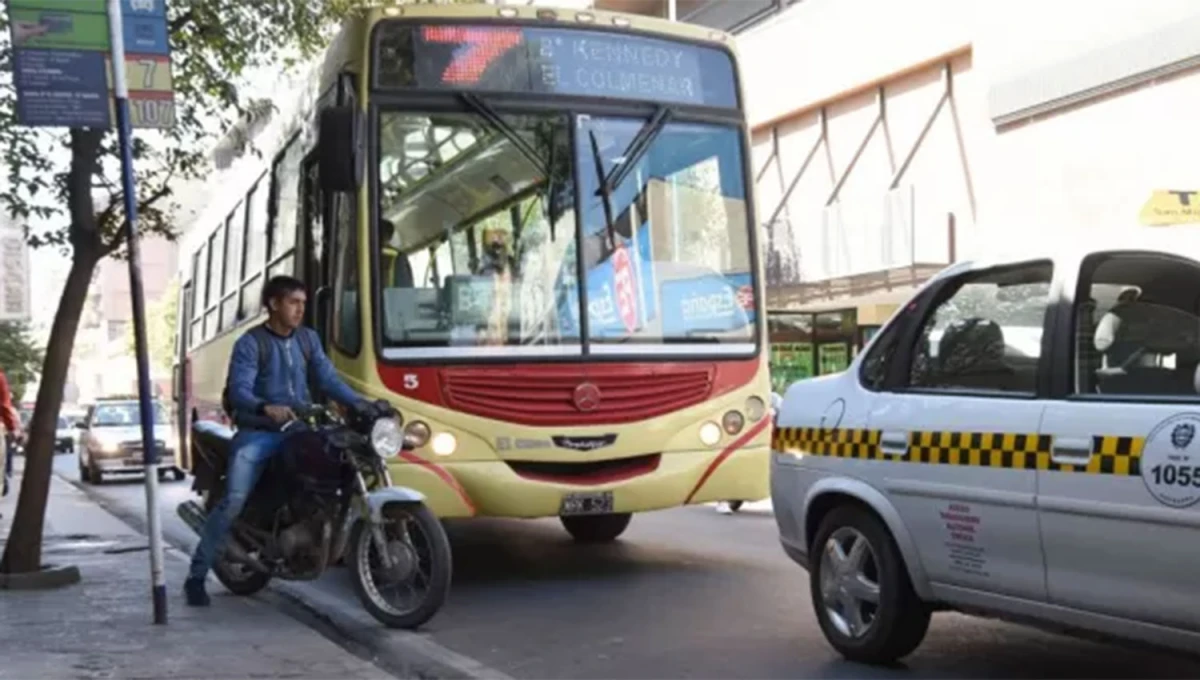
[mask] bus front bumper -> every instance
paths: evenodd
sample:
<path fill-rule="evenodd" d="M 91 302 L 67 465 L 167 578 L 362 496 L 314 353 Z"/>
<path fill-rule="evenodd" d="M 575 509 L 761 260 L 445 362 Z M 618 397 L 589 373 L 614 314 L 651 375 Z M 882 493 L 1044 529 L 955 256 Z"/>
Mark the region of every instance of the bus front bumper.
<path fill-rule="evenodd" d="M 644 473 L 614 481 L 568 482 L 520 475 L 509 461 L 444 462 L 410 454 L 390 467 L 394 484 L 411 487 L 424 494 L 431 509 L 440 517 L 470 517 L 477 516 L 531 518 L 559 516 L 564 508 L 564 499 L 600 495 L 611 491 L 612 512 L 621 513 L 646 511 L 725 500 L 759 501 L 769 496 L 769 445 L 732 449 L 666 453 L 657 457 L 656 466 Z"/>

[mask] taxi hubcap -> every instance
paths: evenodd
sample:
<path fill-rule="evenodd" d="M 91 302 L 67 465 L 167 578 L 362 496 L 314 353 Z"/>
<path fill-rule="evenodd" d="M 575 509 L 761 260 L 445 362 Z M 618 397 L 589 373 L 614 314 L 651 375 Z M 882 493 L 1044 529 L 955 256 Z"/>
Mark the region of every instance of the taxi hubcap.
<path fill-rule="evenodd" d="M 842 635 L 853 638 L 862 637 L 870 631 L 875 621 L 880 600 L 880 591 L 878 575 L 878 563 L 869 542 L 857 529 L 850 527 L 840 527 L 828 538 L 822 550 L 820 576 L 820 589 L 824 607 L 829 619 Z"/>

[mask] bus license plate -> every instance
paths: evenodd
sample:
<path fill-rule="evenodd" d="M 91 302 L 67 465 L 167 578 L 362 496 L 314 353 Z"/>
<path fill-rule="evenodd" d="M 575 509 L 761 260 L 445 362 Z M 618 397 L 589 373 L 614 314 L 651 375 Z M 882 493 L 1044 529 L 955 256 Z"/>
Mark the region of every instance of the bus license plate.
<path fill-rule="evenodd" d="M 588 492 L 567 494 L 563 498 L 559 515 L 575 515 L 608 514 L 612 513 L 613 505 L 613 494 L 610 490 L 603 492 Z"/>

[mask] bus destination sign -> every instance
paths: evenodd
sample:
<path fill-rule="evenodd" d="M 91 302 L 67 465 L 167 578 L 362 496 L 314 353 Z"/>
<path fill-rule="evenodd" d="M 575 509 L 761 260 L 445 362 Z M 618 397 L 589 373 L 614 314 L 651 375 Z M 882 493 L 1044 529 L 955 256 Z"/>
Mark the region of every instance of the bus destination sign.
<path fill-rule="evenodd" d="M 380 64 L 382 87 L 452 88 L 632 99 L 729 108 L 738 106 L 732 61 L 724 51 L 716 48 L 644 36 L 582 29 L 450 24 L 446 25 L 397 26 L 383 33 L 380 59 L 408 61 L 408 68 L 396 68 L 397 64 Z"/>

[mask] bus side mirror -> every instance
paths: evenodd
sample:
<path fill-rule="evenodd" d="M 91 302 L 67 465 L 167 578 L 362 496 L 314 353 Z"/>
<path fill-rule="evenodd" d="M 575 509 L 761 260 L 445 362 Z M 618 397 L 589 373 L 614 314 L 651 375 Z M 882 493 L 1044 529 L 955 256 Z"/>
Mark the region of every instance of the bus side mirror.
<path fill-rule="evenodd" d="M 318 154 L 320 185 L 325 192 L 349 192 L 357 190 L 362 184 L 366 154 L 365 116 L 354 106 L 336 106 L 321 110 L 319 120 Z"/>

